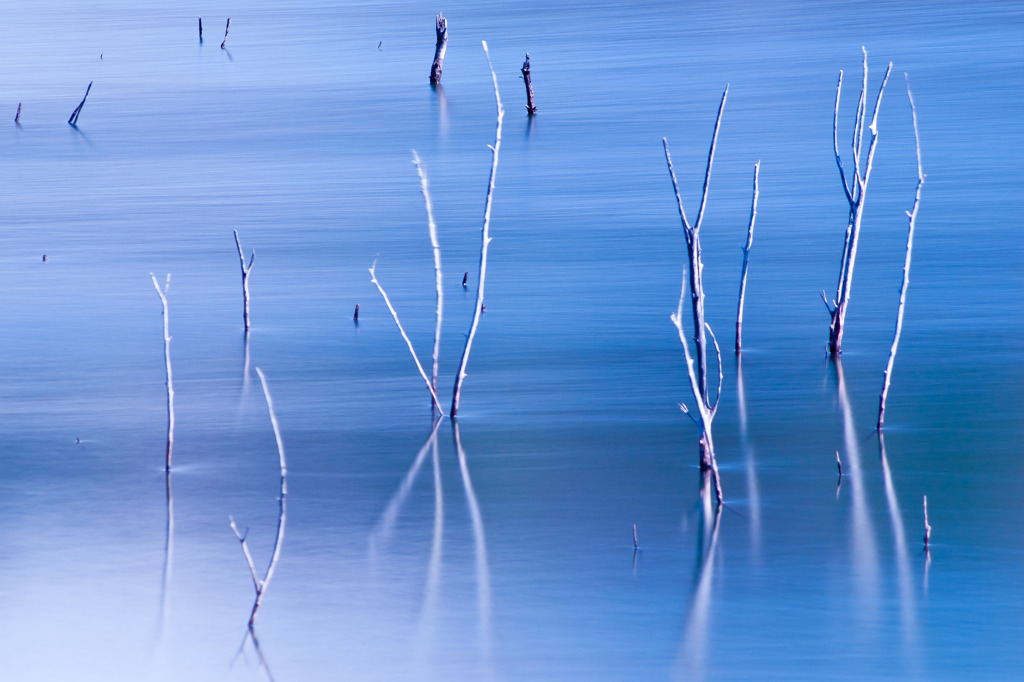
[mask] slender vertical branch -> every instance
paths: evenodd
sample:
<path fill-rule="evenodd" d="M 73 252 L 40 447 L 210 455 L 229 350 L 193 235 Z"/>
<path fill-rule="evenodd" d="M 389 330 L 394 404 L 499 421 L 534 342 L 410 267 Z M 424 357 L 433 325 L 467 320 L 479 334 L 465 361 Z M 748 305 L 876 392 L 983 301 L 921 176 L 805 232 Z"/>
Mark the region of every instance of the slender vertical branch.
<path fill-rule="evenodd" d="M 202 23 L 202 19 L 200 15 L 198 18 L 198 26 L 199 40 L 201 44 L 202 42 L 203 35 Z"/>
<path fill-rule="evenodd" d="M 14 120 L 16 124 L 20 125 L 20 115 L 22 106 L 22 102 L 19 102 Z"/>
<path fill-rule="evenodd" d="M 428 223 L 428 228 L 434 259 L 436 298 L 435 326 L 433 352 L 432 358 L 433 364 L 431 379 L 431 383 L 436 393 L 439 368 L 439 356 L 444 300 L 441 261 L 441 255 L 436 223 L 434 218 L 427 177 L 417 152 L 413 150 L 413 162 L 416 167 L 421 183 L 421 189 L 424 196 Z"/>
<path fill-rule="evenodd" d="M 253 267 L 256 253 L 253 249 L 248 265 L 246 264 L 237 230 L 233 230 L 236 245 L 240 262 L 240 267 L 242 280 L 243 298 L 243 312 L 244 328 L 247 333 L 250 329 L 249 284 L 249 276 Z"/>
<path fill-rule="evenodd" d="M 701 199 L 696 220 L 693 229 L 695 232 L 699 231 L 702 223 L 707 201 L 710 177 L 723 113 L 729 89 L 728 83 L 723 92 L 717 114 L 711 142 L 709 148 Z"/>
<path fill-rule="evenodd" d="M 73 126 L 77 126 L 77 122 L 81 111 L 85 103 L 92 86 L 93 82 L 90 82 L 84 96 L 80 103 L 75 109 L 69 118 L 68 123 Z M 20 113 L 20 104 L 19 106 L 19 115 Z"/>
<path fill-rule="evenodd" d="M 441 82 L 443 62 L 446 53 L 447 37 L 447 22 L 442 13 L 439 13 L 436 18 L 436 42 L 434 59 L 433 60 L 429 79 L 432 84 L 437 84 Z"/>
<path fill-rule="evenodd" d="M 492 162 L 486 194 L 483 222 L 481 233 L 481 248 L 476 300 L 473 316 L 456 375 L 450 414 L 454 418 L 457 414 L 462 384 L 466 376 L 466 369 L 472 345 L 484 306 L 484 293 L 488 251 L 491 238 L 489 232 L 494 189 L 501 142 L 502 124 L 505 112 L 500 99 L 497 78 L 490 60 L 489 53 L 486 41 L 481 41 L 492 78 L 496 103 L 496 122 L 495 143 L 489 147 L 492 152 Z"/>
<path fill-rule="evenodd" d="M 891 380 L 892 372 L 902 329 L 908 285 L 916 220 L 923 186 L 925 179 L 921 158 L 920 141 L 916 109 L 909 86 L 909 81 L 907 77 L 907 92 L 911 107 L 915 137 L 918 180 L 912 210 L 907 212 L 908 222 L 908 230 L 902 281 L 901 286 L 894 335 L 886 367 L 883 373 L 883 379 L 879 402 L 879 409 L 876 427 L 879 431 L 883 427 L 886 402 Z"/>
<path fill-rule="evenodd" d="M 376 260 L 373 265 L 369 270 L 371 277 L 371 282 L 375 285 L 382 296 L 399 330 L 402 337 L 405 341 L 413 358 L 418 370 L 426 384 L 431 396 L 433 406 L 437 411 L 443 415 L 439 400 L 430 380 L 423 368 L 417 356 L 411 341 L 405 331 L 387 294 L 380 284 L 375 275 Z"/>
<path fill-rule="evenodd" d="M 168 306 L 167 296 L 171 275 L 167 274 L 165 285 L 162 289 L 158 283 L 154 274 L 150 273 L 153 284 L 162 303 L 165 370 L 166 380 L 168 425 L 165 460 L 165 470 L 170 471 L 171 467 L 174 436 L 175 417 L 174 412 L 174 394 L 170 353 L 170 347 L 171 337 L 169 333 Z"/>
<path fill-rule="evenodd" d="M 225 49 L 226 40 L 228 36 L 230 28 L 231 20 L 229 16 L 226 22 L 224 38 L 220 46 L 221 49 Z"/>
<path fill-rule="evenodd" d="M 534 115 L 537 111 L 534 98 L 534 92 L 532 86 L 531 70 L 529 53 L 526 53 L 524 62 L 522 66 L 521 71 L 525 85 L 527 101 L 526 107 L 529 115 Z"/>
<path fill-rule="evenodd" d="M 759 174 L 760 160 L 758 160 L 754 167 L 752 202 L 747 234 L 747 239 L 744 249 L 739 291 L 736 324 L 735 351 L 738 355 L 741 351 L 742 341 L 741 342 L 745 294 L 750 249 L 752 245 L 755 221 L 757 214 L 757 204 L 759 196 L 758 178 Z"/>

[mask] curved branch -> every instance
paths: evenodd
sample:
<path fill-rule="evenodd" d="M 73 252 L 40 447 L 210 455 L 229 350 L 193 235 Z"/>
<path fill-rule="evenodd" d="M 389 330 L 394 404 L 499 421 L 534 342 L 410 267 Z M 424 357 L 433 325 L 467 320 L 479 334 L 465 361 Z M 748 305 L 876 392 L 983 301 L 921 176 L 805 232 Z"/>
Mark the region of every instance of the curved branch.
<path fill-rule="evenodd" d="M 719 402 L 721 397 L 723 381 L 723 372 L 721 352 L 719 345 L 711 327 L 705 322 L 705 328 L 710 335 L 715 349 L 718 368 L 718 376 L 719 380 L 714 405 L 709 407 L 709 411 L 712 419 L 717 411 Z"/>

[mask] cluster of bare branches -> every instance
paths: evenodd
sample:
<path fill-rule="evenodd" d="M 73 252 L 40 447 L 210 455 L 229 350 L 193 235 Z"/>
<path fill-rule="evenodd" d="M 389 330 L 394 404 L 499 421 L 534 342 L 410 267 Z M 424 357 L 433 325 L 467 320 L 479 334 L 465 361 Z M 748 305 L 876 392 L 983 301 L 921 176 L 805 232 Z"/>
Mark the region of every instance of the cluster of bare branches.
<path fill-rule="evenodd" d="M 876 96 L 870 123 L 867 123 L 868 67 L 866 50 L 862 46 L 863 58 L 861 91 L 856 111 L 851 144 L 853 164 L 852 176 L 848 178 L 839 149 L 838 134 L 839 107 L 843 76 L 843 71 L 839 73 L 835 101 L 833 135 L 835 158 L 843 188 L 849 207 L 848 223 L 841 259 L 836 293 L 830 304 L 823 290 L 821 295 L 830 316 L 830 329 L 827 352 L 832 355 L 840 355 L 845 322 L 849 301 L 867 191 L 878 138 L 878 114 L 883 93 L 892 69 L 892 61 L 888 66 Z M 865 130 L 870 132 L 866 159 L 862 158 Z"/>
<path fill-rule="evenodd" d="M 712 424 L 721 396 L 723 374 L 720 349 L 713 332 L 705 319 L 705 296 L 703 286 L 703 267 L 700 237 L 700 230 L 706 209 L 710 177 L 724 108 L 728 93 L 728 85 L 721 98 L 708 155 L 700 203 L 695 221 L 691 224 L 686 215 L 673 166 L 667 140 L 663 138 L 663 147 L 687 246 L 688 262 L 685 266 L 677 311 L 670 316 L 677 329 L 684 351 L 688 377 L 698 415 L 695 419 L 683 403 L 679 407 L 692 418 L 700 430 L 700 464 L 702 472 L 710 472 L 714 482 L 717 502 L 722 503 L 722 492 L 712 434 Z M 709 389 L 708 374 L 708 334 L 714 346 L 718 371 L 718 387 L 713 400 Z M 696 358 L 691 355 L 690 347 L 683 323 L 683 310 L 688 288 L 690 295 L 690 305 L 694 327 L 693 340 Z"/>
<path fill-rule="evenodd" d="M 487 266 L 490 241 L 490 223 L 494 191 L 502 134 L 502 125 L 505 111 L 501 102 L 496 75 L 492 66 L 486 41 L 481 41 L 492 78 L 497 108 L 495 142 L 487 147 L 492 151 L 492 161 L 486 193 L 481 239 L 480 257 L 474 313 L 457 369 L 449 414 L 453 419 L 457 415 L 463 382 L 467 374 L 466 369 L 478 326 L 483 313 Z M 430 393 L 433 407 L 440 416 L 446 415 L 437 395 L 437 380 L 439 368 L 439 350 L 443 311 L 443 288 L 440 249 L 426 174 L 415 149 L 412 156 L 419 175 L 427 211 L 428 225 L 434 258 L 436 289 L 436 305 L 432 376 L 428 377 L 403 326 L 386 292 L 376 277 L 376 260 L 370 269 L 371 280 L 382 296 L 399 330 Z"/>

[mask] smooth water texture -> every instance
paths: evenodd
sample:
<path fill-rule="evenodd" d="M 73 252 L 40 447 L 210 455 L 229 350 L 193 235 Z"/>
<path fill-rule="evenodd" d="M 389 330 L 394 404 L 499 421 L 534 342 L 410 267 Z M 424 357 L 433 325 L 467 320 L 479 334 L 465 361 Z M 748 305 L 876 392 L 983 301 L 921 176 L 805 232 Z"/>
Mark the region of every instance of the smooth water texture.
<path fill-rule="evenodd" d="M 1013 2 L 566 3 L 254 2 L 182 8 L 172 3 L 62 2 L 7 2 L 0 42 L 0 184 L 0 659 L 5 680 L 257 680 L 1010 679 L 1024 668 L 1024 505 L 1021 500 L 1024 202 L 1018 183 L 1024 128 L 1024 12 Z M 715 109 L 730 84 L 703 230 L 708 317 L 725 350 L 722 400 L 714 426 L 726 504 L 716 516 L 701 499 L 695 428 L 676 405 L 691 398 L 673 324 L 685 250 L 660 141 L 668 138 L 687 211 L 696 212 Z M 374 263 L 428 372 L 434 322 L 434 270 L 412 148 L 424 159 L 441 238 L 446 300 L 439 394 L 447 402 L 473 305 L 496 103 L 480 40 L 488 41 L 506 113 L 495 194 L 485 313 L 472 351 L 457 426 L 445 419 L 433 434 L 425 387 L 366 269 Z M 885 96 L 841 364 L 824 358 L 828 319 L 818 291 L 833 291 L 847 213 L 830 140 L 836 77 L 844 69 L 840 139 L 846 152 L 859 88 L 862 44 L 868 49 L 872 97 L 889 60 L 895 64 Z M 918 107 L 925 174 L 904 331 L 889 400 L 884 444 L 873 431 L 882 372 L 892 335 L 916 172 L 906 72 Z M 227 519 L 234 516 L 262 572 L 274 545 L 281 489 L 275 439 L 254 367 L 266 372 L 289 459 L 287 513 L 281 557 L 250 636 L 253 580 Z M 177 420 L 173 474 L 164 479 L 165 401 L 160 306 L 148 273 L 172 274 L 169 297 Z M 742 361 L 730 352 L 753 163 L 761 159 L 760 201 L 749 275 Z M 253 330 L 245 342 L 234 228 L 257 255 L 251 279 Z M 450 21 L 442 86 L 428 85 L 437 9 Z M 529 51 L 539 114 L 528 119 L 519 67 Z M 924 494 L 933 531 L 930 552 L 922 549 Z M 65 122 L 93 81 L 76 128 Z M 837 488 L 836 450 L 845 472 Z"/>

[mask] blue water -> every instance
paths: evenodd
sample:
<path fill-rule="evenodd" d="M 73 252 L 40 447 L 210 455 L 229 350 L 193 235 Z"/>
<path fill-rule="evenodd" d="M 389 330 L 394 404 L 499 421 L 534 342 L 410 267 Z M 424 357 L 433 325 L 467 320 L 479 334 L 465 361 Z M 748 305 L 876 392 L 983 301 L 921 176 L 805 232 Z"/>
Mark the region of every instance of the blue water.
<path fill-rule="evenodd" d="M 6 680 L 643 679 L 1009 679 L 1024 668 L 1024 506 L 1021 501 L 1024 202 L 1016 181 L 1024 134 L 1024 12 L 1013 3 L 539 3 L 224 3 L 182 9 L 172 3 L 72 2 L 8 2 L 0 38 L 0 229 L 0 659 Z M 716 108 L 730 84 L 703 233 L 709 321 L 729 351 L 754 162 L 761 159 L 761 195 L 747 292 L 742 365 L 727 351 L 715 434 L 726 504 L 717 522 L 701 508 L 695 429 L 676 404 L 689 399 L 681 348 L 669 316 L 678 301 L 684 246 L 660 144 L 668 137 L 687 210 L 695 212 Z M 487 39 L 507 112 L 495 193 L 487 297 L 459 413 L 459 450 L 450 420 L 439 425 L 434 463 L 428 394 L 367 270 L 373 262 L 427 368 L 434 325 L 433 267 L 412 148 L 428 171 L 444 259 L 446 306 L 439 393 L 446 402 L 471 314 L 496 105 L 480 41 Z M 834 287 L 847 212 L 830 145 L 836 77 L 843 68 L 842 140 L 848 140 L 865 45 L 873 90 L 892 59 L 841 367 L 824 359 L 828 320 L 817 292 Z M 904 71 L 915 94 L 926 180 L 918 222 L 905 326 L 887 411 L 884 461 L 872 426 L 895 315 L 916 167 Z M 278 454 L 254 366 L 267 373 L 289 458 L 287 523 L 281 558 L 255 624 L 259 653 L 245 630 L 254 589 L 228 515 L 245 528 L 259 569 L 268 561 L 279 514 Z M 164 475 L 165 404 L 160 307 L 148 274 L 172 274 L 169 300 L 177 415 L 171 534 Z M 250 345 L 244 341 L 234 228 L 255 257 Z M 441 88 L 428 85 L 435 11 L 449 18 L 449 45 Z M 528 119 L 518 67 L 529 50 L 539 114 Z M 931 552 L 922 550 L 924 494 L 933 531 Z M 65 120 L 94 82 L 75 129 Z M 836 450 L 847 472 L 837 492 Z"/>

